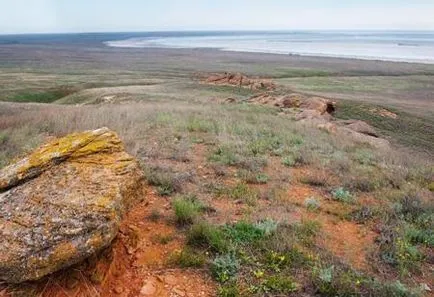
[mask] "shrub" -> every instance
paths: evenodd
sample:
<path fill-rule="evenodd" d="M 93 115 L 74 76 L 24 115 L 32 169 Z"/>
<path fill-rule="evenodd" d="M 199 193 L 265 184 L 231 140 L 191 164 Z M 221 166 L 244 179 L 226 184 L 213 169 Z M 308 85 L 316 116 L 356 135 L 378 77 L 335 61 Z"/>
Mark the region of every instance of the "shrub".
<path fill-rule="evenodd" d="M 204 222 L 200 222 L 193 225 L 187 234 L 187 242 L 189 245 L 201 248 L 210 249 L 215 252 L 222 253 L 229 251 L 229 244 L 226 239 L 221 229 L 208 223 Z"/>
<path fill-rule="evenodd" d="M 275 275 L 276 276 L 271 276 L 266 279 L 265 280 L 262 285 L 262 290 L 266 293 L 290 294 L 291 293 L 297 291 L 298 285 L 297 283 L 293 281 L 293 279 L 287 276 Z"/>
<path fill-rule="evenodd" d="M 186 127 L 187 131 L 192 132 L 204 132 L 202 133 L 213 131 L 218 131 L 218 126 L 217 128 L 216 122 L 197 118 L 198 117 L 189 117 L 187 123 Z"/>
<path fill-rule="evenodd" d="M 296 164 L 295 158 L 292 156 L 287 156 L 281 159 L 283 160 L 281 161 L 284 166 L 289 167 L 294 167 Z"/>
<path fill-rule="evenodd" d="M 332 198 L 335 200 L 346 203 L 350 203 L 354 202 L 355 199 L 353 195 L 347 190 L 341 187 L 342 188 L 338 188 L 333 191 L 332 192 Z"/>
<path fill-rule="evenodd" d="M 232 166 L 237 164 L 238 162 L 238 157 L 234 151 L 234 149 L 227 146 L 219 146 L 213 153 L 209 158 L 210 161 L 226 165 L 228 165 Z"/>
<path fill-rule="evenodd" d="M 187 268 L 192 267 L 196 268 L 205 266 L 206 261 L 206 257 L 202 254 L 194 250 L 189 248 L 186 248 L 181 251 L 174 252 L 169 258 L 169 263 L 171 263 L 179 266 L 183 268 Z"/>
<path fill-rule="evenodd" d="M 155 209 L 152 209 L 150 216 L 149 214 L 149 219 L 154 222 L 156 222 L 160 220 L 162 216 L 161 212 L 159 210 L 154 208 Z"/>
<path fill-rule="evenodd" d="M 218 297 L 237 297 L 241 296 L 241 295 L 237 286 L 235 282 L 230 282 L 223 284 L 218 290 Z"/>
<path fill-rule="evenodd" d="M 181 183 L 183 179 L 182 176 L 178 176 L 169 169 L 164 168 L 156 166 L 158 167 L 146 167 L 144 171 L 145 171 L 145 175 L 148 183 L 153 186 L 156 186 L 159 194 L 163 196 L 167 196 L 173 194 L 173 193 L 181 190 Z"/>
<path fill-rule="evenodd" d="M 352 220 L 353 220 L 358 223 L 364 223 L 374 217 L 374 211 L 368 206 L 362 206 L 362 207 L 354 211 L 350 214 Z"/>
<path fill-rule="evenodd" d="M 308 220 L 306 221 L 302 221 L 302 222 L 298 224 L 292 225 L 293 232 L 295 232 L 295 234 L 296 238 L 304 244 L 307 245 L 311 245 L 313 242 L 314 237 L 316 236 L 319 231 L 321 227 L 319 223 L 320 222 Z"/>
<path fill-rule="evenodd" d="M 258 173 L 248 170 L 240 170 L 238 173 L 239 176 L 244 182 L 252 184 L 265 184 L 267 183 L 269 178 L 268 177 L 266 174 L 262 173 Z"/>
<path fill-rule="evenodd" d="M 262 221 L 255 224 L 255 227 L 263 232 L 264 236 L 269 236 L 273 234 L 277 229 L 278 227 L 278 223 L 273 220 L 269 219 Z"/>
<path fill-rule="evenodd" d="M 265 230 L 258 228 L 255 224 L 251 224 L 246 222 L 238 222 L 238 223 L 224 227 L 224 231 L 230 240 L 236 243 L 244 244 L 259 240 L 265 236 Z"/>
<path fill-rule="evenodd" d="M 238 183 L 236 186 L 229 190 L 229 193 L 228 193 L 231 198 L 236 200 L 240 200 L 248 204 L 249 205 L 255 205 L 258 198 L 258 192 L 254 190 L 249 188 L 249 186 L 244 183 Z"/>
<path fill-rule="evenodd" d="M 228 254 L 217 256 L 214 260 L 211 265 L 211 271 L 213 276 L 218 282 L 223 283 L 227 282 L 235 277 L 240 267 L 238 260 L 233 253 L 228 253 Z"/>
<path fill-rule="evenodd" d="M 380 256 L 383 261 L 388 264 L 398 268 L 401 275 L 407 275 L 409 272 L 419 268 L 419 264 L 424 259 L 423 255 L 416 246 L 411 243 L 410 239 L 403 234 L 402 227 L 391 224 L 382 226 L 378 240 L 380 251 Z"/>
<path fill-rule="evenodd" d="M 310 185 L 316 187 L 324 187 L 329 185 L 329 179 L 328 175 L 324 172 L 320 172 L 314 171 L 316 172 L 312 172 L 307 175 L 303 176 L 300 180 L 302 183 Z"/>
<path fill-rule="evenodd" d="M 320 208 L 320 202 L 314 197 L 309 197 L 311 198 L 307 198 L 304 202 L 304 204 L 308 210 L 314 212 L 314 211 L 318 211 Z"/>
<path fill-rule="evenodd" d="M 177 223 L 181 225 L 192 224 L 198 217 L 200 212 L 203 208 L 203 204 L 198 201 L 195 196 L 185 196 L 176 199 L 173 201 L 173 205 L 175 213 Z"/>
<path fill-rule="evenodd" d="M 354 156 L 354 158 L 358 163 L 362 165 L 366 165 L 370 166 L 375 165 L 376 161 L 375 157 L 371 151 L 363 149 L 359 149 L 361 150 L 357 150 Z"/>

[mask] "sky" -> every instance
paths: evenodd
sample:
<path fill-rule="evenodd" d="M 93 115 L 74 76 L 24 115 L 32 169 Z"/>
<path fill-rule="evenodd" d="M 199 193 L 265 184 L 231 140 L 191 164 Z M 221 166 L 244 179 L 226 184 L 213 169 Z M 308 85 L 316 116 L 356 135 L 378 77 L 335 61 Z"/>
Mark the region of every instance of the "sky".
<path fill-rule="evenodd" d="M 177 0 L 58 0 L 0 0 L 0 34 L 31 33 L 97 32 L 164 31 L 203 30 L 330 30 L 356 29 L 367 30 L 395 29 L 400 30 L 434 30 L 434 0 L 282 0 Z"/>

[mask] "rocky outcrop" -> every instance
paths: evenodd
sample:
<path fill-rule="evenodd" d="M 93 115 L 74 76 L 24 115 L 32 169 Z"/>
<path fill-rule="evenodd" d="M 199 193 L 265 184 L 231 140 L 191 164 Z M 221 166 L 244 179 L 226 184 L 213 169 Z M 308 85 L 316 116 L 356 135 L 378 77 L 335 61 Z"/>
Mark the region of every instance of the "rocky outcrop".
<path fill-rule="evenodd" d="M 379 135 L 375 129 L 371 126 L 365 122 L 360 120 L 348 120 L 344 121 L 338 121 L 337 123 L 349 129 L 359 133 L 379 138 Z"/>
<path fill-rule="evenodd" d="M 266 92 L 266 93 L 255 95 L 248 99 L 248 102 L 255 104 L 275 106 L 275 107 L 279 107 L 284 109 L 289 108 L 296 108 L 302 111 L 307 110 L 312 110 L 317 111 L 320 115 L 327 114 L 331 114 L 335 111 L 335 107 L 336 103 L 328 99 L 319 97 L 311 97 L 297 93 L 293 93 L 285 95 L 275 95 L 271 93 Z"/>
<path fill-rule="evenodd" d="M 205 83 L 209 84 L 222 85 L 226 85 L 242 87 L 247 88 L 254 90 L 272 90 L 276 88 L 275 84 L 268 80 L 256 78 L 250 78 L 246 76 L 239 73 L 234 74 L 226 72 L 222 74 L 215 74 L 210 76 L 205 79 Z"/>
<path fill-rule="evenodd" d="M 141 184 L 142 174 L 136 161 L 124 151 L 124 147 L 116 134 L 106 128 L 73 134 L 50 142 L 20 161 L 7 167 L 0 171 L 0 258 L 0 280 L 13 283 L 39 279 L 46 275 L 79 262 L 98 251 L 108 246 L 117 234 L 121 219 L 128 207 L 143 197 Z"/>

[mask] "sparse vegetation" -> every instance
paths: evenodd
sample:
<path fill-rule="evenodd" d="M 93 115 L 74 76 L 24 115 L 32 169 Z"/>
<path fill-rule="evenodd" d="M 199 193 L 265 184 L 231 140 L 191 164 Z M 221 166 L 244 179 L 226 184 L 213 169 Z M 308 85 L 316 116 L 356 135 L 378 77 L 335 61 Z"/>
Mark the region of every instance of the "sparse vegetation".
<path fill-rule="evenodd" d="M 190 78 L 197 69 L 211 72 L 241 66 L 226 54 L 213 53 L 213 58 L 206 62 L 188 58 L 188 64 L 182 51 L 176 55 L 164 53 L 165 70 L 161 71 L 147 55 L 121 55 L 127 61 L 123 72 L 111 53 L 93 49 L 108 58 L 84 63 L 77 69 L 67 63 L 40 71 L 22 72 L 24 68 L 11 59 L 12 68 L 4 70 L 0 83 L 4 90 L 0 101 L 51 103 L 63 97 L 59 104 L 17 104 L 0 102 L 0 168 L 29 151 L 50 137 L 106 126 L 117 132 L 124 142 L 126 149 L 140 161 L 147 182 L 146 189 L 153 200 L 142 216 L 136 215 L 145 226 L 137 232 L 127 231 L 117 239 L 124 245 L 126 238 L 137 245 L 127 253 L 145 248 L 139 243 L 148 242 L 171 255 L 164 265 L 195 269 L 210 271 L 216 282 L 218 297 L 243 296 L 339 296 L 418 297 L 423 295 L 415 281 L 428 283 L 430 272 L 426 267 L 432 256 L 434 243 L 433 206 L 432 116 L 416 97 L 433 93 L 432 69 L 415 70 L 411 75 L 402 77 L 403 71 L 417 66 L 394 64 L 384 72 L 379 64 L 361 70 L 354 66 L 336 66 L 319 61 L 318 69 L 306 67 L 283 68 L 270 61 L 279 58 L 268 56 L 259 64 L 247 59 L 242 66 L 248 72 L 276 78 L 278 95 L 300 90 L 317 95 L 331 93 L 330 98 L 348 98 L 352 101 L 338 100 L 336 115 L 338 119 L 359 119 L 367 121 L 392 143 L 392 148 L 385 151 L 295 122 L 292 115 L 273 107 L 248 104 L 246 99 L 257 93 L 250 89 L 226 86 L 207 86 Z M 80 268 L 91 288 L 101 286 L 101 275 Z M 172 230 L 139 241 L 140 236 L 155 228 Z M 357 244 L 366 244 L 366 254 L 349 257 Z M 371 110 L 384 108 L 397 115 L 396 119 L 383 116 Z M 408 104 L 398 96 L 404 81 L 407 99 L 416 98 Z M 218 104 L 227 97 L 236 98 L 236 104 Z M 280 57 L 298 64 L 305 58 Z M 49 284 L 64 285 L 54 274 Z M 42 288 L 28 290 L 39 296 L 47 283 Z M 384 106 L 377 106 L 380 96 Z M 75 54 L 89 55 L 90 51 Z M 363 99 L 373 102 L 356 102 Z M 395 143 L 405 146 L 402 150 Z"/>
<path fill-rule="evenodd" d="M 333 191 L 332 192 L 332 196 L 334 200 L 346 203 L 350 203 L 354 202 L 355 198 L 349 191 L 341 187 L 342 188 L 338 188 Z"/>

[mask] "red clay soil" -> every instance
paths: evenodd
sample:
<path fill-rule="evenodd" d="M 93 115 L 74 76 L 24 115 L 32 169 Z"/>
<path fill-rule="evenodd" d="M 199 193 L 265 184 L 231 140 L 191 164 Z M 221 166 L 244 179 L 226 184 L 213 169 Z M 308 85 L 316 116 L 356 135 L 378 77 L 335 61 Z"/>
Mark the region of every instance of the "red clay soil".
<path fill-rule="evenodd" d="M 364 271 L 369 271 L 369 267 L 368 258 L 372 248 L 375 246 L 374 241 L 377 235 L 376 233 L 366 226 L 357 224 L 340 218 L 350 212 L 353 208 L 352 206 L 343 204 L 329 199 L 322 193 L 316 189 L 309 186 L 296 184 L 290 187 L 288 191 L 288 202 L 301 206 L 297 211 L 300 220 L 314 220 L 319 222 L 321 226 L 321 232 L 318 238 L 318 244 L 324 247 L 337 257 L 351 265 L 355 268 Z M 304 206 L 304 201 L 310 197 L 314 197 L 319 201 L 321 206 L 318 212 L 308 212 Z"/>

